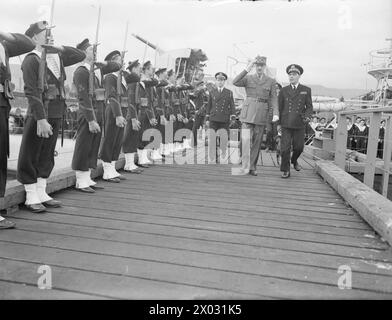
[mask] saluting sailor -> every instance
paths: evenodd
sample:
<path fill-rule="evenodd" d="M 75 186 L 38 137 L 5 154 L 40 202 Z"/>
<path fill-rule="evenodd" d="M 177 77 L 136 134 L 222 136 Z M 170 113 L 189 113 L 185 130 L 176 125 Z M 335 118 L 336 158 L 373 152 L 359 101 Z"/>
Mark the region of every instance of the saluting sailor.
<path fill-rule="evenodd" d="M 278 120 L 278 111 L 276 87 L 276 81 L 265 74 L 266 64 L 266 57 L 262 56 L 257 56 L 255 60 L 250 63 L 242 72 L 233 79 L 233 85 L 240 87 L 245 87 L 246 93 L 246 98 L 243 104 L 240 116 L 240 120 L 242 124 L 242 129 L 249 129 L 249 135 L 243 132 L 241 140 L 242 146 L 242 168 L 237 174 L 244 174 L 257 175 L 256 167 L 265 128 L 270 129 L 271 120 L 269 116 L 269 111 L 272 107 L 273 120 L 274 122 Z M 256 65 L 256 73 L 252 75 L 248 74 Z"/>
<path fill-rule="evenodd" d="M 139 138 L 138 155 L 138 165 L 144 168 L 148 168 L 150 164 L 152 164 L 148 157 L 149 149 L 145 148 L 150 144 L 151 138 L 147 141 L 143 141 L 143 133 L 147 130 L 157 125 L 157 122 L 151 98 L 151 87 L 153 84 L 152 78 L 154 73 L 153 67 L 150 61 L 148 61 L 143 64 L 142 68 L 141 81 L 137 83 L 135 97 L 135 101 L 137 108 L 139 111 L 138 117 L 141 124 L 141 129 Z"/>
<path fill-rule="evenodd" d="M 26 192 L 26 199 L 25 204 L 28 209 L 35 213 L 45 212 L 46 207 L 59 207 L 62 203 L 53 199 L 46 193 L 46 180 L 50 175 L 54 166 L 54 154 L 62 117 L 66 108 L 64 84 L 65 76 L 65 67 L 78 63 L 85 59 L 85 53 L 78 49 L 67 46 L 54 46 L 52 33 L 50 33 L 49 46 L 46 42 L 46 32 L 48 25 L 46 21 L 42 21 L 30 25 L 25 34 L 31 38 L 36 43 L 36 49 L 25 57 L 21 67 L 24 81 L 24 90 L 28 103 L 27 115 L 25 121 L 23 135 L 19 153 L 17 169 L 17 180 L 24 185 Z M 45 65 L 44 92 L 40 92 L 40 59 L 44 46 L 47 50 Z"/>
<path fill-rule="evenodd" d="M 7 177 L 7 162 L 9 154 L 9 134 L 8 130 L 9 126 L 8 122 L 11 106 L 9 100 L 13 98 L 11 83 L 11 73 L 9 65 L 9 58 L 12 57 L 27 53 L 35 48 L 35 43 L 28 37 L 24 35 L 16 33 L 8 33 L 0 31 L 0 199 L 4 197 Z M 0 229 L 14 228 L 15 224 L 1 216 L 6 213 L 6 209 L 0 209 Z"/>
<path fill-rule="evenodd" d="M 127 122 L 124 134 L 123 142 L 122 146 L 125 158 L 124 172 L 139 174 L 143 172 L 142 168 L 137 166 L 135 162 L 135 156 L 139 144 L 141 131 L 141 123 L 139 120 L 136 98 L 136 89 L 137 85 L 140 80 L 141 70 L 141 66 L 138 60 L 130 62 L 126 70 L 130 71 L 125 74 L 125 79 L 127 84 L 128 102 L 128 109 L 126 117 Z"/>
<path fill-rule="evenodd" d="M 179 150 L 175 144 L 175 140 L 174 139 L 175 133 L 177 126 L 177 116 L 179 103 L 175 103 L 179 100 L 176 97 L 176 75 L 173 69 L 172 69 L 167 72 L 169 85 L 167 86 L 168 96 L 168 105 L 166 109 L 166 116 L 169 122 L 167 126 L 171 127 L 172 135 L 167 137 L 166 143 L 171 154 Z"/>
<path fill-rule="evenodd" d="M 208 96 L 204 82 L 205 81 L 199 81 L 194 84 L 195 88 L 190 94 L 190 96 L 195 106 L 195 110 L 194 121 L 192 129 L 193 135 L 193 143 L 196 148 L 198 141 L 198 132 L 199 128 L 203 125 L 205 118 L 206 110 L 206 106 L 208 102 Z"/>
<path fill-rule="evenodd" d="M 168 80 L 168 73 L 166 68 L 160 68 L 154 73 L 158 76 L 159 83 L 156 88 L 156 90 L 158 105 L 156 109 L 156 113 L 158 120 L 158 130 L 160 131 L 162 139 L 160 147 L 160 154 L 166 156 L 170 154 L 169 150 L 166 144 L 167 144 L 165 134 L 165 129 L 168 123 L 168 118 L 166 117 L 167 113 L 167 109 L 169 104 L 169 94 L 167 88 L 169 84 Z"/>
<path fill-rule="evenodd" d="M 121 83 L 121 95 L 118 97 L 117 90 L 117 78 L 120 76 L 118 71 L 106 75 L 104 78 L 104 83 L 106 104 L 105 117 L 105 134 L 102 143 L 99 156 L 103 163 L 103 180 L 110 182 L 118 183 L 126 178 L 116 171 L 115 166 L 120 154 L 123 139 L 124 129 L 126 124 L 126 120 L 123 115 L 123 111 L 127 111 L 127 105 L 122 106 L 122 97 L 126 95 L 126 89 L 123 83 Z M 105 57 L 105 61 L 110 62 L 114 62 L 123 65 L 121 54 L 118 50 L 114 50 Z"/>
<path fill-rule="evenodd" d="M 295 63 L 287 67 L 286 71 L 289 77 L 290 84 L 280 90 L 278 98 L 280 125 L 282 129 L 281 148 L 281 156 L 282 156 L 280 169 L 283 173 L 282 178 L 290 178 L 290 162 L 296 171 L 300 171 L 301 168 L 297 161 L 304 148 L 305 130 L 306 124 L 310 121 L 313 110 L 311 91 L 310 88 L 299 83 L 300 76 L 303 74 L 303 68 Z M 294 150 L 290 159 L 291 147 Z"/>
<path fill-rule="evenodd" d="M 225 87 L 225 82 L 227 79 L 227 75 L 222 72 L 215 73 L 216 83 L 216 87 L 210 91 L 208 103 L 206 109 L 206 125 L 212 130 L 209 142 L 209 156 L 212 162 L 216 160 L 216 149 L 211 148 L 217 145 L 211 141 L 211 137 L 221 129 L 227 130 L 227 138 L 221 140 L 220 146 L 223 158 L 227 157 L 227 144 L 229 136 L 229 126 L 231 118 L 235 117 L 235 107 L 233 95 L 233 92 Z"/>
<path fill-rule="evenodd" d="M 93 86 L 94 90 L 93 96 L 90 96 L 90 83 L 89 81 L 91 65 L 94 63 L 93 48 L 88 39 L 85 39 L 77 45 L 77 48 L 83 51 L 86 55 L 85 59 L 74 72 L 73 80 L 77 93 L 79 105 L 78 114 L 78 126 L 74 151 L 72 162 L 72 169 L 75 170 L 76 178 L 76 189 L 82 192 L 90 193 L 94 193 L 96 189 L 102 189 L 103 187 L 97 186 L 95 181 L 91 180 L 91 169 L 96 169 L 98 155 L 102 134 L 103 115 L 105 95 L 105 91 L 101 80 L 103 76 L 109 73 L 118 71 L 122 65 L 115 62 L 95 63 L 94 68 L 94 82 Z"/>

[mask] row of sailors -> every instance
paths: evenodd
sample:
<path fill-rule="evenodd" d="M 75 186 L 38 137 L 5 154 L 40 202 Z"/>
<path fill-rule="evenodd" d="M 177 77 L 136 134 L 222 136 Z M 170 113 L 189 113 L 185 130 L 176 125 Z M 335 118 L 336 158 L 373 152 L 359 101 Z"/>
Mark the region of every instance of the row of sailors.
<path fill-rule="evenodd" d="M 31 25 L 24 34 L 0 32 L 0 202 L 4 199 L 9 149 L 8 121 L 10 108 L 9 100 L 13 98 L 10 88 L 11 76 L 9 65 L 9 58 L 27 53 L 21 66 L 24 83 L 24 92 L 28 102 L 28 106 L 17 166 L 17 180 L 24 185 L 26 193 L 25 206 L 34 213 L 44 212 L 48 208 L 61 206 L 61 202 L 54 199 L 47 194 L 46 187 L 47 179 L 53 170 L 55 149 L 61 125 L 61 121 L 66 107 L 64 93 L 65 67 L 77 65 L 73 78 L 79 102 L 78 119 L 78 128 L 72 164 L 72 168 L 76 173 L 76 187 L 83 192 L 93 193 L 100 188 L 91 178 L 91 170 L 96 168 L 98 157 L 103 161 L 104 174 L 103 179 L 116 183 L 125 178 L 117 172 L 114 165 L 122 148 L 126 161 L 125 170 L 132 173 L 140 173 L 151 164 L 151 160 L 157 160 L 168 154 L 189 148 L 191 144 L 190 137 L 177 137 L 173 140 L 171 135 L 159 145 L 154 145 L 152 151 L 150 141 L 143 141 L 142 134 L 146 129 L 153 128 L 160 130 L 163 140 L 169 136 L 165 131 L 165 124 L 170 121 L 173 125 L 173 134 L 179 129 L 184 128 L 196 131 L 203 122 L 209 106 L 207 92 L 201 80 L 193 85 L 185 83 L 183 76 L 178 77 L 173 70 L 160 69 L 156 71 L 149 60 L 141 65 L 138 60 L 130 62 L 126 71 L 120 52 L 116 50 L 107 55 L 103 63 L 95 63 L 94 94 L 90 95 L 89 72 L 93 59 L 93 47 L 86 38 L 75 47 L 54 45 L 52 35 L 48 45 L 46 36 L 47 23 L 43 21 Z M 43 49 L 47 52 L 44 85 L 40 83 L 40 64 Z M 13 223 L 1 217 L 0 211 L 0 228 L 14 227 Z M 120 90 L 116 80 L 122 74 Z M 197 134 L 194 134 L 194 143 L 197 144 Z"/>

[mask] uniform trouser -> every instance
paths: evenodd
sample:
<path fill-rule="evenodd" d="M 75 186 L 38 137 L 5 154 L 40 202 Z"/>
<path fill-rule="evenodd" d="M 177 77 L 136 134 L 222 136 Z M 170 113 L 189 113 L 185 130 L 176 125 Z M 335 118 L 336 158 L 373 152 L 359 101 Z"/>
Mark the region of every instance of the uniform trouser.
<path fill-rule="evenodd" d="M 153 126 L 151 125 L 147 115 L 145 112 L 141 112 L 139 116 L 139 120 L 141 124 L 141 127 L 139 135 L 139 141 L 138 148 L 142 150 L 143 150 L 152 140 L 151 136 L 150 139 L 146 141 L 143 141 L 143 135 L 145 131 L 151 128 L 153 128 Z"/>
<path fill-rule="evenodd" d="M 101 148 L 99 153 L 99 157 L 102 161 L 106 162 L 110 162 L 118 160 L 121 150 L 124 132 L 124 128 L 118 127 L 116 124 L 116 120 L 110 108 L 108 106 L 105 111 L 105 131 L 104 137 L 102 140 Z"/>
<path fill-rule="evenodd" d="M 194 146 L 197 146 L 197 132 L 198 130 L 202 125 L 204 121 L 205 117 L 204 115 L 200 115 L 196 114 L 195 117 L 192 129 L 193 134 Z"/>
<path fill-rule="evenodd" d="M 249 123 L 244 122 L 242 125 L 242 129 L 249 129 L 249 134 L 245 132 L 242 132 L 241 137 L 241 146 L 242 168 L 245 170 L 256 170 L 257 161 L 259 156 L 261 146 L 264 132 L 266 125 L 260 125 Z"/>
<path fill-rule="evenodd" d="M 173 141 L 179 143 L 181 143 L 183 139 L 183 137 L 177 136 L 176 138 L 176 134 L 177 130 L 183 129 L 184 127 L 184 123 L 180 121 L 176 120 L 173 124 L 173 134 L 174 136 Z"/>
<path fill-rule="evenodd" d="M 17 171 L 17 180 L 23 184 L 32 184 L 37 182 L 37 178 L 43 178 L 45 179 L 49 177 L 54 167 L 54 154 L 59 131 L 61 123 L 61 119 L 57 118 L 49 118 L 48 121 L 52 128 L 53 134 L 48 138 L 38 137 L 37 132 L 37 121 L 31 116 L 27 116 L 25 121 L 23 135 L 18 158 Z"/>
<path fill-rule="evenodd" d="M 282 127 L 281 148 L 281 164 L 280 171 L 290 171 L 290 161 L 291 147 L 293 148 L 293 152 L 291 158 L 291 163 L 294 164 L 296 163 L 304 148 L 305 130 L 304 128 L 299 129 L 283 128 Z"/>
<path fill-rule="evenodd" d="M 211 129 L 209 137 L 208 145 L 209 147 L 209 159 L 213 161 L 215 161 L 216 157 L 217 145 L 219 145 L 223 155 L 225 155 L 227 151 L 227 145 L 229 137 L 229 123 L 227 122 L 222 122 L 210 121 L 209 128 L 210 129 Z M 227 137 L 220 137 L 220 132 L 217 132 L 221 129 L 225 129 L 227 133 Z M 217 138 L 215 137 L 219 137 L 219 144 L 215 141 L 211 140 Z"/>
<path fill-rule="evenodd" d="M 165 139 L 165 125 L 161 120 L 161 116 L 159 116 L 158 121 L 158 125 L 157 123 L 156 129 L 160 132 L 161 136 L 161 143 L 165 144 L 166 143 L 167 143 Z"/>
<path fill-rule="evenodd" d="M 0 106 L 0 197 L 3 197 L 5 193 L 6 182 L 7 176 L 7 165 L 9 145 L 8 119 L 9 112 L 8 107 L 4 107 Z"/>
<path fill-rule="evenodd" d="M 87 171 L 90 169 L 95 169 L 97 165 L 97 161 L 100 143 L 102 135 L 102 131 L 97 133 L 91 133 L 89 129 L 89 125 L 87 120 L 83 117 L 78 120 L 78 126 L 72 162 L 72 169 L 80 171 Z M 101 126 L 102 126 L 102 123 L 97 123 Z"/>
<path fill-rule="evenodd" d="M 127 122 L 126 127 L 124 131 L 124 135 L 122 144 L 122 148 L 124 153 L 133 153 L 137 152 L 137 149 L 139 145 L 140 139 L 140 135 L 141 131 L 139 130 L 140 131 L 133 130 L 132 123 L 132 119 L 128 119 Z"/>
<path fill-rule="evenodd" d="M 271 126 L 271 130 L 270 130 L 267 132 L 266 145 L 270 150 L 275 150 L 276 146 L 276 143 L 275 138 L 277 135 L 277 123 L 272 123 Z"/>
<path fill-rule="evenodd" d="M 185 136 L 186 139 L 191 139 L 191 137 L 193 134 L 192 132 L 194 124 L 194 119 L 192 118 L 193 119 L 188 119 L 188 122 L 186 123 L 184 123 L 184 129 L 185 129 L 189 130 Z"/>

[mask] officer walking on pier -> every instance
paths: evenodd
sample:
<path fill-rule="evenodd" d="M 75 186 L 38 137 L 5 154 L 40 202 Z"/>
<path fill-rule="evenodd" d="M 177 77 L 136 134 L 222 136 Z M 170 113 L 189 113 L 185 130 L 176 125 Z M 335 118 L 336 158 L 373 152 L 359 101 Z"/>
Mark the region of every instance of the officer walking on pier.
<path fill-rule="evenodd" d="M 35 45 L 33 41 L 28 37 L 23 34 L 0 32 L 0 199 L 4 197 L 7 175 L 7 159 L 9 155 L 9 143 L 8 120 L 11 107 L 9 100 L 13 98 L 11 83 L 11 75 L 8 58 L 24 54 L 34 49 Z M 2 213 L 6 213 L 6 210 L 0 210 L 0 229 L 6 229 L 14 227 L 14 223 L 2 217 Z"/>
<path fill-rule="evenodd" d="M 299 83 L 300 76 L 303 74 L 303 68 L 295 63 L 287 67 L 286 71 L 289 76 L 289 85 L 281 89 L 278 98 L 280 124 L 282 129 L 281 148 L 281 155 L 282 157 L 280 171 L 283 171 L 282 178 L 290 178 L 290 161 L 296 171 L 300 171 L 301 168 L 297 161 L 304 148 L 305 130 L 306 123 L 310 121 L 313 109 L 311 93 L 311 89 Z M 291 147 L 293 150 L 291 161 L 290 160 Z"/>
<path fill-rule="evenodd" d="M 266 62 L 266 57 L 257 56 L 255 60 L 250 63 L 247 68 L 233 79 L 233 85 L 240 87 L 245 87 L 247 97 L 243 105 L 240 116 L 240 120 L 242 124 L 242 129 L 249 129 L 249 135 L 242 131 L 241 145 L 242 143 L 242 167 L 238 174 L 244 174 L 257 175 L 256 166 L 261 146 L 264 131 L 266 127 L 270 125 L 269 111 L 272 107 L 273 121 L 278 121 L 278 111 L 276 87 L 276 81 L 265 74 Z M 247 74 L 256 66 L 256 74 L 252 75 Z"/>
<path fill-rule="evenodd" d="M 210 161 L 215 162 L 216 160 L 216 142 L 211 140 L 218 135 L 220 136 L 220 146 L 223 158 L 226 158 L 227 154 L 227 146 L 229 135 L 229 129 L 230 119 L 235 116 L 235 108 L 233 95 L 232 91 L 224 87 L 227 76 L 224 72 L 219 72 L 215 74 L 217 86 L 218 87 L 211 90 L 208 103 L 206 109 L 206 126 L 210 128 L 209 147 L 209 157 Z M 227 134 L 225 138 L 220 135 L 219 129 L 225 130 Z"/>

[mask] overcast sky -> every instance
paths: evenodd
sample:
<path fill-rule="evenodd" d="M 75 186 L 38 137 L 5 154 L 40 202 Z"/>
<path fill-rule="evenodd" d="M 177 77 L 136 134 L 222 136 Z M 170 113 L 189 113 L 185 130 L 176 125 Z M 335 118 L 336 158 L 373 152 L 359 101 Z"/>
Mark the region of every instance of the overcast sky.
<path fill-rule="evenodd" d="M 97 4 L 102 4 L 102 18 L 99 38 L 101 43 L 98 56 L 102 59 L 109 51 L 116 49 L 122 50 L 124 39 L 126 21 L 129 20 L 129 35 L 127 42 L 127 60 L 142 59 L 145 48 L 143 44 L 130 36 L 131 33 L 136 33 L 167 50 L 190 47 L 203 49 L 208 57 L 206 72 L 213 74 L 218 71 L 227 71 L 227 56 L 232 56 L 242 61 L 246 61 L 245 55 L 252 58 L 258 54 L 267 56 L 267 64 L 277 69 L 277 80 L 286 81 L 285 69 L 288 64 L 295 63 L 302 65 L 305 71 L 301 82 L 340 88 L 365 88 L 366 72 L 362 64 L 368 62 L 369 50 L 388 47 L 385 38 L 392 37 L 392 0 L 357 0 L 353 1 L 333 0 L 304 0 L 300 2 L 290 2 L 275 0 L 253 2 L 229 0 L 192 1 L 188 0 L 56 0 L 54 19 L 54 35 L 57 43 L 69 45 L 75 45 L 86 37 L 92 42 L 94 38 L 97 18 Z M 1 2 L 0 20 L 2 30 L 16 32 L 24 32 L 30 23 L 48 17 L 51 0 L 17 0 Z M 154 53 L 152 49 L 148 49 L 146 58 L 154 60 Z M 243 64 L 231 67 L 234 74 L 243 68 Z M 369 77 L 368 88 L 375 84 Z"/>

